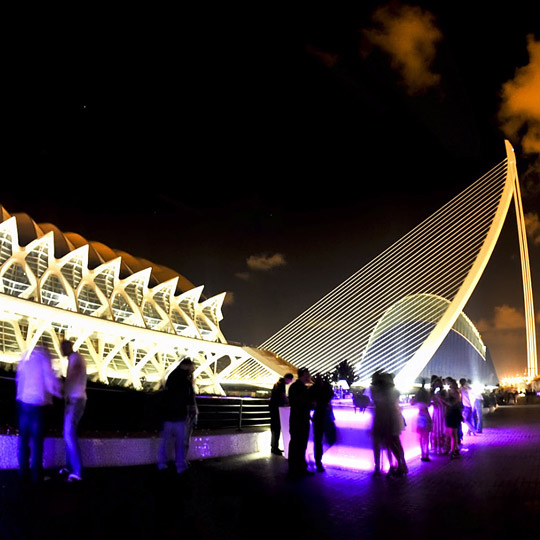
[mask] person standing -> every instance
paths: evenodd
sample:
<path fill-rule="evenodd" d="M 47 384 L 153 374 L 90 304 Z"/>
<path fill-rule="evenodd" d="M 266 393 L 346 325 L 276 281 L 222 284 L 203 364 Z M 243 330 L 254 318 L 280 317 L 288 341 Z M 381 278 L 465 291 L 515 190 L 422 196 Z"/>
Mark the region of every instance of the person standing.
<path fill-rule="evenodd" d="M 474 426 L 477 433 L 482 433 L 483 429 L 483 417 L 484 397 L 482 389 L 480 385 L 476 385 L 471 392 L 471 402 L 473 405 L 473 414 Z"/>
<path fill-rule="evenodd" d="M 429 462 L 430 461 L 429 452 L 429 440 L 430 434 L 433 428 L 433 422 L 429 410 L 430 402 L 431 402 L 429 393 L 425 388 L 425 380 L 422 378 L 422 386 L 413 397 L 412 402 L 418 409 L 417 422 L 416 430 L 418 434 L 421 451 L 421 460 Z"/>
<path fill-rule="evenodd" d="M 269 406 L 270 410 L 271 428 L 271 453 L 277 455 L 282 455 L 283 451 L 279 447 L 279 441 L 281 433 L 281 425 L 279 408 L 289 406 L 289 400 L 287 394 L 287 386 L 291 384 L 294 377 L 292 373 L 288 373 L 281 378 L 273 385 Z"/>
<path fill-rule="evenodd" d="M 315 375 L 314 382 L 310 389 L 311 400 L 314 404 L 314 412 L 312 418 L 313 428 L 314 454 L 317 472 L 325 472 L 322 462 L 323 452 L 323 439 L 325 439 L 327 445 L 331 446 L 335 443 L 336 437 L 336 433 L 335 420 L 331 403 L 334 396 L 334 392 L 330 383 L 320 375 Z"/>
<path fill-rule="evenodd" d="M 390 452 L 397 462 L 397 466 L 391 466 L 389 474 L 399 476 L 408 473 L 408 469 L 400 436 L 405 426 L 399 403 L 399 393 L 395 387 L 392 374 L 377 372 L 372 376 L 371 393 L 371 398 L 375 407 L 372 430 L 375 469 L 374 473 L 377 477 L 381 473 L 380 452 L 383 447 Z"/>
<path fill-rule="evenodd" d="M 460 382 L 460 391 L 462 406 L 463 423 L 465 423 L 468 429 L 468 433 L 471 434 L 476 435 L 477 431 L 473 423 L 473 406 L 474 402 L 471 398 L 471 389 L 469 381 L 462 377 L 459 382 Z"/>
<path fill-rule="evenodd" d="M 16 400 L 18 415 L 18 427 L 19 431 L 18 452 L 19 475 L 23 480 L 27 480 L 29 475 L 32 482 L 37 484 L 43 477 L 43 456 L 45 409 L 53 404 L 53 396 L 62 397 L 61 384 L 52 367 L 52 360 L 48 349 L 42 345 L 38 345 L 32 350 L 25 353 L 19 363 L 16 375 Z"/>
<path fill-rule="evenodd" d="M 289 477 L 296 478 L 312 474 L 308 471 L 306 459 L 305 455 L 310 432 L 310 413 L 312 406 L 309 390 L 307 385 L 311 382 L 311 376 L 307 367 L 298 369 L 298 378 L 291 386 L 289 391 L 290 419 L 289 423 L 290 439 L 288 457 L 288 465 Z"/>
<path fill-rule="evenodd" d="M 87 377 L 87 368 L 83 355 L 73 350 L 73 343 L 67 339 L 61 342 L 61 351 L 63 356 L 67 357 L 68 363 L 64 385 L 64 399 L 65 403 L 63 432 L 66 455 L 66 467 L 62 472 L 68 473 L 67 482 L 81 481 L 83 477 L 83 467 L 77 431 L 79 423 L 86 407 L 87 397 L 86 391 Z"/>
<path fill-rule="evenodd" d="M 446 426 L 446 401 L 447 393 L 443 386 L 443 382 L 441 378 L 434 375 L 431 379 L 431 387 L 430 396 L 433 409 L 432 421 L 433 425 L 431 433 L 431 449 L 434 454 L 439 455 L 447 455 L 450 451 L 450 438 Z"/>
<path fill-rule="evenodd" d="M 445 397 L 446 409 L 446 415 L 445 417 L 446 425 L 451 441 L 451 450 L 450 455 L 452 459 L 460 458 L 460 443 L 459 430 L 463 421 L 462 402 L 459 389 L 456 381 L 452 377 L 447 377 L 446 381 L 449 387 Z"/>
<path fill-rule="evenodd" d="M 187 459 L 192 428 L 196 423 L 198 411 L 196 403 L 193 382 L 194 363 L 191 359 L 185 358 L 180 363 L 170 374 L 167 379 L 164 392 L 163 427 L 160 445 L 158 452 L 158 469 L 163 470 L 167 469 L 169 441 L 174 440 L 176 470 L 178 474 L 184 473 L 188 468 Z"/>

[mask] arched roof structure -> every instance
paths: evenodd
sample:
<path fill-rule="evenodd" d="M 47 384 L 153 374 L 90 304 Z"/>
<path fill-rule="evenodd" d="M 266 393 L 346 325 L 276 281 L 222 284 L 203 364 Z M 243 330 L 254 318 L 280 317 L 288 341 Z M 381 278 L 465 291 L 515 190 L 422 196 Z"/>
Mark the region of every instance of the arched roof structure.
<path fill-rule="evenodd" d="M 269 388 L 284 371 L 284 363 L 271 354 L 261 354 L 240 346 L 228 344 L 219 327 L 225 293 L 209 298 L 202 297 L 203 286 L 196 287 L 189 279 L 173 270 L 95 241 L 90 242 L 77 233 L 64 233 L 52 223 L 38 224 L 27 214 L 11 214 L 0 205 L 0 362 L 16 363 L 23 352 L 41 343 L 56 353 L 60 362 L 60 341 L 65 338 L 74 340 L 76 349 L 86 358 L 89 377 L 100 381 L 120 383 L 142 388 L 144 384 L 161 385 L 170 370 L 188 355 L 196 362 L 196 383 L 201 391 L 223 393 L 223 383 L 235 382 L 243 364 L 258 365 L 256 374 L 245 378 L 245 382 Z M 217 368 L 226 364 L 228 368 L 223 373 Z M 218 361 L 225 357 L 229 358 L 227 362 Z"/>

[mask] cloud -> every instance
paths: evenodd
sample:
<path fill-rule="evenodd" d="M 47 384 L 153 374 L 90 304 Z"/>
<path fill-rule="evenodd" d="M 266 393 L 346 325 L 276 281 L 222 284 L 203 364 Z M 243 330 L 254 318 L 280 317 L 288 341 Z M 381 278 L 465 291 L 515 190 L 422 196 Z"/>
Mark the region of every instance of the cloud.
<path fill-rule="evenodd" d="M 525 224 L 527 233 L 534 245 L 540 245 L 540 219 L 537 213 L 532 212 L 525 214 Z"/>
<path fill-rule="evenodd" d="M 431 66 L 436 56 L 438 42 L 442 40 L 442 34 L 435 24 L 435 17 L 429 12 L 415 6 L 399 5 L 389 5 L 377 9 L 373 15 L 373 20 L 378 27 L 366 30 L 364 34 L 368 41 L 385 51 L 391 57 L 391 66 L 400 73 L 408 93 L 412 95 L 424 92 L 428 89 L 439 85 L 441 76 L 431 70 Z"/>
<path fill-rule="evenodd" d="M 508 330 L 525 329 L 525 316 L 517 309 L 507 305 L 504 305 L 495 307 L 494 314 L 491 320 L 482 319 L 475 324 L 480 333 L 490 332 L 495 330 L 499 331 Z"/>
<path fill-rule="evenodd" d="M 235 296 L 234 292 L 230 291 L 227 291 L 224 299 L 223 306 L 229 306 L 234 304 L 235 302 Z"/>
<path fill-rule="evenodd" d="M 286 261 L 284 255 L 277 253 L 273 255 L 255 255 L 251 256 L 246 260 L 248 268 L 255 271 L 268 271 L 274 268 L 286 265 Z"/>
<path fill-rule="evenodd" d="M 334 67 L 338 62 L 340 58 L 338 54 L 324 51 L 313 46 L 309 44 L 305 48 L 307 53 L 318 59 L 325 67 L 330 68 Z"/>
<path fill-rule="evenodd" d="M 236 277 L 244 281 L 249 281 L 251 277 L 251 274 L 248 272 L 239 272 L 235 274 Z"/>
<path fill-rule="evenodd" d="M 533 198 L 540 196 L 540 154 L 529 164 L 525 173 L 521 175 L 522 193 L 524 197 Z"/>
<path fill-rule="evenodd" d="M 527 47 L 529 55 L 529 64 L 517 69 L 514 78 L 503 85 L 501 93 L 502 100 L 499 115 L 504 133 L 510 138 L 520 141 L 523 152 L 527 154 L 540 154 L 540 41 L 536 41 L 530 34 L 527 38 Z"/>
<path fill-rule="evenodd" d="M 525 318 L 522 311 L 507 305 L 496 306 L 491 318 L 480 320 L 474 324 L 482 336 L 484 342 L 490 350 L 499 377 L 512 376 L 516 374 L 525 374 L 527 366 L 527 344 L 525 322 Z M 537 333 L 540 322 L 540 311 L 536 313 Z"/>

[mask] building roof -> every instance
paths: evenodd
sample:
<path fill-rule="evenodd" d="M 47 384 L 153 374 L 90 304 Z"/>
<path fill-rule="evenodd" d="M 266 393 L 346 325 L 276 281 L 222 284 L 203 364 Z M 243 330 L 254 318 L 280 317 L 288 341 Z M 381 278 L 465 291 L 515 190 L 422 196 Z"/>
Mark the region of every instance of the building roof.
<path fill-rule="evenodd" d="M 175 294 L 180 294 L 196 288 L 189 279 L 172 269 L 135 256 L 124 251 L 112 248 L 98 241 L 89 241 L 77 233 L 61 231 L 58 227 L 50 223 L 36 223 L 27 213 L 19 213 L 11 214 L 0 204 L 0 224 L 12 217 L 16 218 L 18 238 L 20 246 L 25 246 L 35 240 L 44 236 L 52 231 L 54 239 L 54 256 L 59 259 L 73 251 L 86 245 L 88 246 L 88 268 L 93 269 L 112 260 L 121 258 L 120 271 L 120 278 L 123 279 L 148 268 L 152 269 L 149 286 L 155 286 L 178 277 Z"/>

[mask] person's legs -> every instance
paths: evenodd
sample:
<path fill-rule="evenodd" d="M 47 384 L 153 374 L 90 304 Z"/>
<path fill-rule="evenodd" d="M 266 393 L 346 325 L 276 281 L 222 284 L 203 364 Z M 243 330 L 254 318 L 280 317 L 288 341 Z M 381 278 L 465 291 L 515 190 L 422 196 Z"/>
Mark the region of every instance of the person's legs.
<path fill-rule="evenodd" d="M 301 475 L 305 473 L 307 469 L 307 463 L 305 458 L 305 454 L 309 437 L 309 432 L 310 428 L 308 419 L 307 426 L 302 424 L 291 426 L 290 433 L 289 455 L 288 456 L 290 474 L 295 475 Z"/>
<path fill-rule="evenodd" d="M 468 429 L 469 433 L 476 434 L 476 429 L 474 425 L 473 426 L 472 415 L 472 408 L 470 407 L 464 407 L 463 410 L 463 421 L 466 425 Z"/>
<path fill-rule="evenodd" d="M 168 421 L 164 421 L 163 425 L 160 443 L 158 451 L 158 468 L 162 470 L 167 467 L 168 459 L 168 452 L 169 442 L 173 435 L 172 424 L 174 423 Z"/>
<path fill-rule="evenodd" d="M 483 401 L 478 399 L 475 403 L 475 426 L 477 433 L 482 433 L 483 429 L 482 415 L 483 411 L 482 412 L 483 406 Z"/>
<path fill-rule="evenodd" d="M 175 440 L 175 459 L 176 469 L 178 473 L 183 473 L 187 469 L 186 454 L 186 421 L 179 421 L 173 423 L 174 436 Z"/>
<path fill-rule="evenodd" d="M 187 467 L 188 461 L 189 449 L 192 435 L 194 427 L 194 419 L 188 417 L 185 421 L 184 444 L 184 458 Z"/>
<path fill-rule="evenodd" d="M 81 479 L 83 473 L 82 462 L 79 443 L 77 433 L 78 425 L 83 415 L 86 403 L 86 399 L 67 399 L 65 404 L 64 425 L 64 438 L 66 453 L 66 467 L 73 476 L 73 478 Z"/>
<path fill-rule="evenodd" d="M 459 456 L 460 454 L 459 447 L 460 445 L 459 428 L 452 428 L 451 431 L 451 457 L 454 458 Z"/>
<path fill-rule="evenodd" d="M 374 463 L 375 465 L 374 472 L 376 475 L 380 474 L 381 468 L 381 447 L 379 439 L 375 436 L 373 438 L 373 443 Z"/>
<path fill-rule="evenodd" d="M 423 431 L 420 435 L 420 443 L 421 447 L 422 459 L 425 461 L 429 460 L 429 432 L 427 431 Z"/>
<path fill-rule="evenodd" d="M 271 411 L 271 451 L 274 453 L 281 453 L 279 449 L 279 442 L 281 431 L 279 412 Z"/>
<path fill-rule="evenodd" d="M 43 458 L 44 436 L 44 411 L 42 406 L 32 406 L 30 421 L 31 458 L 30 468 L 31 470 L 31 480 L 35 483 L 41 481 L 43 474 Z"/>
<path fill-rule="evenodd" d="M 17 402 L 18 422 L 18 429 L 19 433 L 18 444 L 18 454 L 19 474 L 21 478 L 26 479 L 29 472 L 30 450 L 31 420 L 31 414 L 29 411 L 30 406 Z"/>
<path fill-rule="evenodd" d="M 313 431 L 314 451 L 314 455 L 316 464 L 318 469 L 322 469 L 323 444 L 324 428 L 323 424 L 320 420 L 313 421 Z"/>
<path fill-rule="evenodd" d="M 398 474 L 402 474 L 408 472 L 408 468 L 405 459 L 404 452 L 399 436 L 391 436 L 389 442 L 389 448 L 397 461 L 397 467 L 394 472 Z"/>

